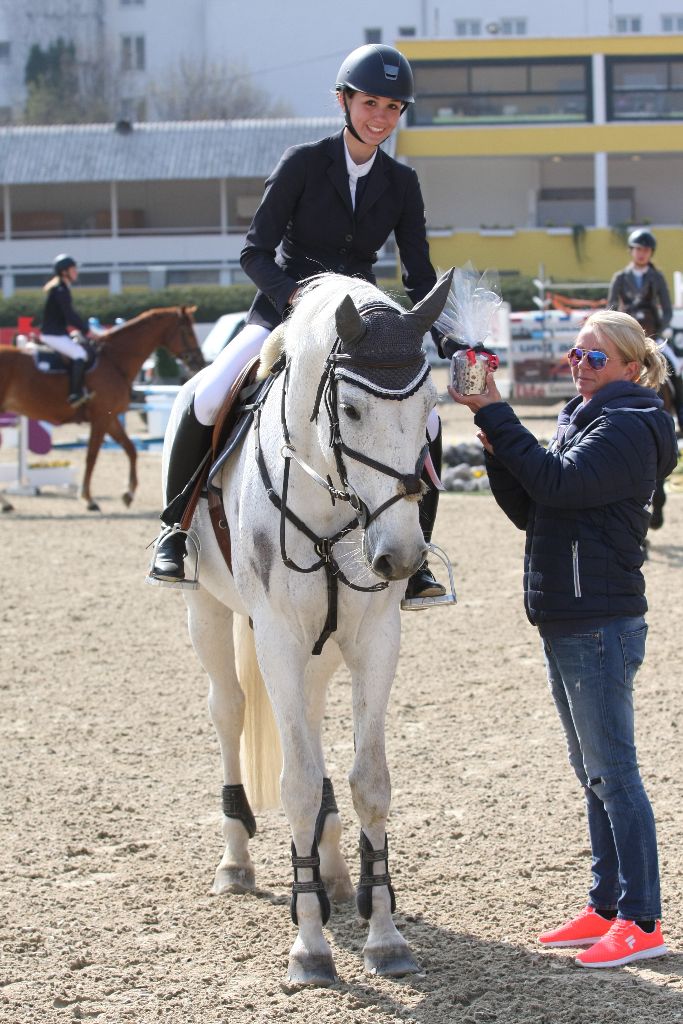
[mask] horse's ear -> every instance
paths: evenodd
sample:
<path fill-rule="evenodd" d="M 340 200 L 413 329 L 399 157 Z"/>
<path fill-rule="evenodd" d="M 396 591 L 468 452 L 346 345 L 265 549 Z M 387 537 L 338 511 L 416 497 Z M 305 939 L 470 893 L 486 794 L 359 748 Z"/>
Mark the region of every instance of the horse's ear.
<path fill-rule="evenodd" d="M 182 312 L 191 316 L 195 313 L 198 307 L 196 305 L 192 306 L 181 306 Z"/>
<path fill-rule="evenodd" d="M 444 274 L 430 292 L 411 309 L 403 314 L 403 320 L 408 323 L 421 338 L 439 317 L 445 305 L 453 278 L 454 268 L 448 271 Z"/>
<path fill-rule="evenodd" d="M 344 348 L 355 346 L 364 336 L 367 328 L 348 293 L 337 308 L 335 314 L 337 332 Z"/>

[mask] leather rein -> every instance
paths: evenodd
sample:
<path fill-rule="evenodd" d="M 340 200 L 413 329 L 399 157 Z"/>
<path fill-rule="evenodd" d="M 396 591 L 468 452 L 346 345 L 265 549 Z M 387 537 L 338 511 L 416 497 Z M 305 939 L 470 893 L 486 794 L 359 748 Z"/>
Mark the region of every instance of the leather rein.
<path fill-rule="evenodd" d="M 404 474 L 347 446 L 342 438 L 339 420 L 335 369 L 336 365 L 379 368 L 401 367 L 414 363 L 416 358 L 390 362 L 380 362 L 358 359 L 339 350 L 340 342 L 338 338 L 326 361 L 318 388 L 310 422 L 316 422 L 323 400 L 330 420 L 330 446 L 333 451 L 342 489 L 336 488 L 330 477 L 323 478 L 298 455 L 292 443 L 286 419 L 286 403 L 290 366 L 290 361 L 273 368 L 273 379 L 284 371 L 280 410 L 281 425 L 284 441 L 280 452 L 285 462 L 281 497 L 275 490 L 265 462 L 260 442 L 260 417 L 270 387 L 266 387 L 254 406 L 254 432 L 256 460 L 268 498 L 280 513 L 280 550 L 283 563 L 295 572 L 312 573 L 324 567 L 326 575 L 328 603 L 327 614 L 323 629 L 312 650 L 313 655 L 320 655 L 327 639 L 337 629 L 338 581 L 356 591 L 371 593 L 386 589 L 390 581 L 383 580 L 371 586 L 362 586 L 349 581 L 333 555 L 333 546 L 360 526 L 363 532 L 362 545 L 364 551 L 364 532 L 370 524 L 397 501 L 422 493 L 421 473 L 428 453 L 427 443 L 421 450 L 413 473 Z M 333 507 L 337 501 L 348 501 L 355 514 L 353 518 L 332 536 L 319 536 L 302 521 L 287 505 L 291 461 L 302 468 L 314 481 L 328 491 Z M 398 480 L 397 493 L 372 512 L 349 483 L 344 456 Z M 318 559 L 309 566 L 300 566 L 289 557 L 286 548 L 286 521 L 291 523 L 312 542 Z"/>

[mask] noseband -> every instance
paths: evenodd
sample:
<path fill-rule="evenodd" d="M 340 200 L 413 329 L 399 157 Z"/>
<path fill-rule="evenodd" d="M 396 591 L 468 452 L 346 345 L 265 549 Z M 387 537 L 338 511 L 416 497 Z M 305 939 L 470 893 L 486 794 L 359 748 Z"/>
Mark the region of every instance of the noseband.
<path fill-rule="evenodd" d="M 334 369 L 338 364 L 369 367 L 376 369 L 401 367 L 416 363 L 418 357 L 398 361 L 384 362 L 354 358 L 339 351 L 340 341 L 339 337 L 326 361 L 318 388 L 310 422 L 316 422 L 323 400 L 330 420 L 330 441 L 342 487 L 335 488 L 330 477 L 323 478 L 297 454 L 291 440 L 286 419 L 286 398 L 288 387 L 290 364 L 282 358 L 280 366 L 272 369 L 271 384 L 277 375 L 284 372 L 280 409 L 281 425 L 284 439 L 281 454 L 285 461 L 281 498 L 274 490 L 260 444 L 260 417 L 270 386 L 264 389 L 254 409 L 255 456 L 268 498 L 280 512 L 280 546 L 283 563 L 295 572 L 312 573 L 324 567 L 327 579 L 328 605 L 327 617 L 321 634 L 311 651 L 315 655 L 320 654 L 327 639 L 337 629 L 338 580 L 351 589 L 368 593 L 381 591 L 388 587 L 389 581 L 384 580 L 370 586 L 362 586 L 349 581 L 333 555 L 333 546 L 360 526 L 363 531 L 386 510 L 402 498 L 421 495 L 423 491 L 421 475 L 428 452 L 426 442 L 421 450 L 412 473 L 404 474 L 347 446 L 342 439 L 338 413 L 337 382 Z M 355 514 L 354 518 L 333 536 L 319 537 L 287 506 L 290 466 L 295 461 L 313 480 L 328 491 L 333 507 L 337 501 L 348 501 Z M 344 455 L 397 480 L 397 493 L 372 512 L 349 482 L 344 459 Z M 300 566 L 289 557 L 286 550 L 286 524 L 287 520 L 312 541 L 318 560 L 309 566 Z"/>

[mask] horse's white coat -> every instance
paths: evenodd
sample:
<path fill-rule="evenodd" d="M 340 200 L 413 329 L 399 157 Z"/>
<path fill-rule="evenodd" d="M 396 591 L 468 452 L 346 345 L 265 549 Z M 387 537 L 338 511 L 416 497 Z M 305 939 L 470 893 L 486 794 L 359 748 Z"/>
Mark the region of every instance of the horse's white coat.
<path fill-rule="evenodd" d="M 401 600 L 406 578 L 419 566 L 426 552 L 415 499 L 397 501 L 367 528 L 364 557 L 358 528 L 334 551 L 343 571 L 354 582 L 368 586 L 378 582 L 367 563 L 386 554 L 399 577 L 382 592 L 361 593 L 339 584 L 338 629 L 317 658 L 310 654 L 328 613 L 325 571 L 303 574 L 287 569 L 280 556 L 279 514 L 267 497 L 255 462 L 253 430 L 223 472 L 221 483 L 232 543 L 233 574 L 228 573 L 212 532 L 205 503 L 201 501 L 194 524 L 201 540 L 200 589 L 185 592 L 192 643 L 210 679 L 209 708 L 220 740 L 225 784 L 242 782 L 239 752 L 247 705 L 258 698 L 254 673 L 235 665 L 232 620 L 237 611 L 236 634 L 244 647 L 250 644 L 247 616 L 252 619 L 255 651 L 277 725 L 277 734 L 259 735 L 269 728 L 267 703 L 260 706 L 260 716 L 245 736 L 247 762 L 253 767 L 247 790 L 255 809 L 271 800 L 280 763 L 277 735 L 281 742 L 280 796 L 299 856 L 310 855 L 326 769 L 321 740 L 327 681 L 343 659 L 351 673 L 355 756 L 349 778 L 353 801 L 362 828 L 375 850 L 383 848 L 391 794 L 384 739 L 385 713 L 399 653 Z M 286 405 L 287 422 L 297 454 L 320 474 L 341 487 L 329 441 L 329 420 L 323 405 L 316 424 L 309 421 L 325 360 L 336 338 L 334 311 L 347 293 L 358 307 L 373 299 L 388 299 L 364 281 L 329 275 L 304 291 L 285 329 L 285 347 L 291 366 Z M 412 473 L 425 439 L 426 420 L 437 395 L 430 377 L 412 397 L 401 401 L 382 399 L 342 381 L 338 391 L 341 431 L 346 444 L 403 473 Z M 319 536 L 333 535 L 354 516 L 347 502 L 332 504 L 328 493 L 292 462 L 288 506 Z M 330 950 L 323 933 L 317 895 L 304 893 L 298 896 L 299 933 L 290 956 L 291 975 L 312 980 L 319 962 L 332 964 Z M 254 885 L 246 831 L 238 820 L 224 819 L 226 851 L 216 873 L 215 892 Z M 407 945 L 392 922 L 387 886 L 373 888 L 373 909 L 365 951 L 379 960 L 410 957 Z M 282 494 L 283 463 L 280 406 L 283 378 L 280 374 L 266 402 L 261 421 L 261 444 L 276 492 Z M 348 871 L 339 851 L 339 816 L 328 815 L 320 846 L 321 872 L 331 898 L 348 896 L 352 892 Z M 397 480 L 359 462 L 345 459 L 349 481 L 372 511 L 396 493 Z M 288 523 L 286 552 L 298 565 L 309 566 L 318 559 L 310 540 Z M 193 380 L 181 390 L 167 432 L 164 465 L 180 412 L 192 398 Z M 374 865 L 376 875 L 386 871 L 382 860 Z M 311 869 L 302 869 L 298 878 L 311 879 Z"/>

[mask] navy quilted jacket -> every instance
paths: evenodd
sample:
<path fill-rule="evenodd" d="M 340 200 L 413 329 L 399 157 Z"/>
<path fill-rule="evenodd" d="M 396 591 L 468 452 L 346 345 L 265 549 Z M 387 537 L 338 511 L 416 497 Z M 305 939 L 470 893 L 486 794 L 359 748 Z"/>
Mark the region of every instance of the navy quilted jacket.
<path fill-rule="evenodd" d="M 606 385 L 584 405 L 580 395 L 570 401 L 559 415 L 557 434 L 546 451 L 505 402 L 481 408 L 474 421 L 486 432 L 496 455 L 487 457 L 487 470 L 496 501 L 516 526 L 526 531 L 524 575 L 525 606 L 529 620 L 536 625 L 551 623 L 571 629 L 579 620 L 589 619 L 594 626 L 609 618 L 639 616 L 646 611 L 642 545 L 649 525 L 651 500 L 656 481 L 669 475 L 676 465 L 678 454 L 673 423 L 652 389 L 620 380 Z"/>

